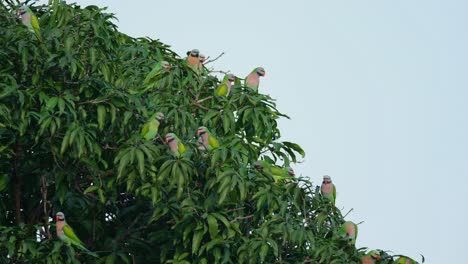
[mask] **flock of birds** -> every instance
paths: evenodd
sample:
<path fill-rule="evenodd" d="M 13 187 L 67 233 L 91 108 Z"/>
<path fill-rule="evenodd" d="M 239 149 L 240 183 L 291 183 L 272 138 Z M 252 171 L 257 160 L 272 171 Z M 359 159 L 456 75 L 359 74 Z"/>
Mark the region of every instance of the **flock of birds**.
<path fill-rule="evenodd" d="M 56 228 L 57 236 L 68 245 L 74 245 L 89 254 L 97 257 L 97 255 L 86 248 L 83 243 L 76 235 L 71 227 L 66 223 L 64 213 L 58 212 L 56 215 Z M 273 178 L 276 184 L 280 181 L 287 181 L 295 176 L 294 170 L 290 167 L 283 168 L 272 164 L 265 160 L 255 161 L 254 168 L 274 177 Z M 42 38 L 38 20 L 35 15 L 28 6 L 23 6 L 19 9 L 18 13 L 24 25 L 42 42 Z M 165 117 L 163 113 L 158 112 L 150 117 L 149 121 L 145 123 L 141 131 L 142 137 L 146 140 L 153 140 L 158 134 L 158 130 L 160 123 Z M 210 151 L 220 146 L 215 136 L 206 127 L 202 126 L 196 131 L 199 138 L 199 150 Z M 203 73 L 206 57 L 196 49 L 187 52 L 186 64 L 197 74 Z M 174 156 L 179 157 L 186 152 L 185 146 L 175 133 L 167 133 L 165 137 L 165 142 Z M 244 86 L 257 92 L 261 77 L 265 76 L 265 71 L 263 67 L 255 67 L 244 80 Z M 230 73 L 225 75 L 221 82 L 214 91 L 214 96 L 230 96 L 232 83 L 239 78 Z M 336 193 L 336 188 L 332 181 L 330 176 L 324 175 L 321 187 L 321 195 L 335 205 Z M 357 224 L 347 220 L 339 229 L 339 236 L 349 239 L 350 243 L 354 246 L 358 232 Z M 379 250 L 371 250 L 366 255 L 361 258 L 362 264 L 372 264 L 381 260 L 381 258 Z M 148 75 L 145 82 L 162 71 L 168 71 L 172 68 L 167 61 L 160 61 Z M 393 263 L 400 264 L 415 264 L 417 262 L 410 258 L 405 256 L 401 256 Z"/>

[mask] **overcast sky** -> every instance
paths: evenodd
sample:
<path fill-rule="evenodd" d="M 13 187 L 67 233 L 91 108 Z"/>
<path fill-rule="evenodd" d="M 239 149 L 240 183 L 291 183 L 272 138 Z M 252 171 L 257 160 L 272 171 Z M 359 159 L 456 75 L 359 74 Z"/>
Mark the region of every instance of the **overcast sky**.
<path fill-rule="evenodd" d="M 318 185 L 323 174 L 330 174 L 337 187 L 337 206 L 345 212 L 354 209 L 347 219 L 357 222 L 365 221 L 359 226 L 358 247 L 380 248 L 411 256 L 420 261 L 419 253 L 426 255 L 426 263 L 462 263 L 468 247 L 468 191 L 468 128 L 467 123 L 468 103 L 468 1 L 402 0 L 349 0 L 229 1 L 209 0 L 187 1 L 154 1 L 146 0 L 124 1 L 78 1 L 81 5 L 95 4 L 108 7 L 119 19 L 117 23 L 121 31 L 135 37 L 149 36 L 170 45 L 182 58 L 189 49 L 197 48 L 205 55 L 215 57 L 223 51 L 227 54 L 211 65 L 218 69 L 229 70 L 241 77 L 246 76 L 255 66 L 264 66 L 267 76 L 262 79 L 259 90 L 277 99 L 279 110 L 292 118 L 279 122 L 284 139 L 299 143 L 307 153 L 304 164 L 294 166 L 297 173 L 311 178 Z"/>

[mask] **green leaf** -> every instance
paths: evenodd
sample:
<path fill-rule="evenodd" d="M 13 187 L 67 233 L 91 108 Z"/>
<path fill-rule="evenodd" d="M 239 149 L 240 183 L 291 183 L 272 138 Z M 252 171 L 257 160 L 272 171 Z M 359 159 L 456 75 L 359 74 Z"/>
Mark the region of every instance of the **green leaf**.
<path fill-rule="evenodd" d="M 98 105 L 97 110 L 97 117 L 99 128 L 99 130 L 103 130 L 105 121 L 105 117 L 106 109 L 104 105 Z"/>

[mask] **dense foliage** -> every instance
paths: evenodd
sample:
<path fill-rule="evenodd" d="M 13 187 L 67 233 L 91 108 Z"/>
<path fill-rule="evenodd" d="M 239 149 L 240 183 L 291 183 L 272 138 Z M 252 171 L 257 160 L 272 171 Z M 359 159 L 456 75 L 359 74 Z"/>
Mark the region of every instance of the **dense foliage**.
<path fill-rule="evenodd" d="M 133 38 L 119 32 L 112 22 L 114 17 L 95 6 L 86 7 L 55 1 L 49 6 L 31 6 L 40 20 L 41 41 L 23 25 L 16 15 L 18 7 L 7 1 L 0 4 L 0 263 L 302 263 L 359 263 L 365 249 L 358 249 L 336 234 L 344 219 L 340 212 L 318 194 L 318 188 L 303 178 L 275 182 L 272 176 L 255 169 L 253 165 L 257 160 L 265 159 L 282 166 L 292 165 L 303 151 L 297 144 L 281 141 L 276 119 L 286 116 L 277 111 L 273 98 L 248 89 L 236 82 L 229 97 L 213 96 L 213 91 L 220 81 L 207 70 L 199 75 L 188 67 L 184 60 L 159 41 L 146 38 Z M 88 248 L 99 255 L 98 259 L 75 248 L 67 246 L 56 238 L 54 216 L 57 211 L 65 212 L 69 223 Z M 142 127 L 154 113 L 162 111 L 166 117 L 159 127 L 159 135 L 153 140 L 144 140 L 140 133 Z M 200 150 L 196 131 L 199 126 L 207 126 L 220 142 L 220 146 L 209 152 Z M 172 154 L 163 139 L 167 132 L 177 133 L 189 151 L 180 156 Z M 148 74 L 156 64 L 163 60 L 168 61 L 173 68 L 148 78 Z M 392 257 L 383 253 L 382 263 L 392 263 Z"/>

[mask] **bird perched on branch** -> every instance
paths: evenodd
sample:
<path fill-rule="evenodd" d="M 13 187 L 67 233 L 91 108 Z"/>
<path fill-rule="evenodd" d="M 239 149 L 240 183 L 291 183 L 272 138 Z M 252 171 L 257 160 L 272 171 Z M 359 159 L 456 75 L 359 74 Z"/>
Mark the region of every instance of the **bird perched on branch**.
<path fill-rule="evenodd" d="M 254 69 L 253 69 L 251 73 L 245 78 L 244 85 L 245 86 L 255 91 L 258 91 L 259 84 L 260 80 L 259 76 L 265 76 L 265 71 L 263 67 L 258 67 Z"/>
<path fill-rule="evenodd" d="M 200 142 L 201 144 L 199 148 L 200 149 L 211 151 L 212 150 L 215 148 L 219 147 L 219 143 L 218 141 L 213 135 L 206 127 L 202 126 L 203 127 L 199 127 L 197 131 L 197 134 L 200 138 Z"/>
<path fill-rule="evenodd" d="M 321 187 L 321 192 L 322 196 L 326 198 L 331 201 L 332 204 L 335 205 L 336 194 L 336 190 L 335 186 L 332 182 L 331 177 L 327 175 L 323 176 L 323 181 Z"/>
<path fill-rule="evenodd" d="M 165 137 L 165 141 L 168 145 L 173 154 L 177 157 L 178 157 L 185 153 L 186 149 L 185 150 L 185 146 L 177 136 L 176 134 L 172 133 L 167 133 Z"/>
<path fill-rule="evenodd" d="M 194 49 L 188 52 L 187 53 L 187 59 L 186 57 L 187 64 L 191 69 L 197 73 L 200 73 L 199 66 L 201 64 L 200 61 L 200 54 L 198 49 Z"/>
<path fill-rule="evenodd" d="M 349 243 L 353 245 L 355 244 L 358 233 L 358 228 L 356 224 L 350 221 L 347 221 L 340 227 L 339 232 L 340 236 L 349 240 Z"/>
<path fill-rule="evenodd" d="M 90 251 L 85 247 L 83 242 L 77 237 L 73 230 L 66 222 L 64 213 L 60 212 L 59 212 L 57 213 L 56 214 L 56 228 L 57 236 L 64 242 L 68 245 L 74 245 L 89 254 L 95 257 L 99 257 L 96 254 Z"/>
<path fill-rule="evenodd" d="M 35 34 L 35 35 L 40 42 L 42 42 L 41 30 L 40 29 L 39 22 L 37 17 L 28 6 L 24 5 L 19 8 L 18 13 L 21 19 L 23 24 L 26 25 L 29 31 Z"/>
<path fill-rule="evenodd" d="M 215 90 L 215 92 L 214 92 L 216 96 L 229 96 L 229 95 L 231 91 L 232 82 L 234 82 L 236 77 L 232 74 L 226 74 L 220 84 Z"/>
<path fill-rule="evenodd" d="M 295 174 L 293 169 L 290 167 L 282 168 L 278 166 L 274 165 L 273 165 L 267 161 L 263 160 L 255 162 L 255 168 L 259 170 L 261 170 L 265 173 L 271 175 L 276 183 L 277 183 L 282 180 L 284 180 L 293 179 Z"/>
<path fill-rule="evenodd" d="M 147 140 L 151 140 L 157 135 L 159 126 L 160 125 L 160 121 L 164 120 L 164 114 L 160 112 L 157 112 L 151 116 L 149 120 L 143 127 L 141 131 L 141 134 L 143 138 Z"/>

